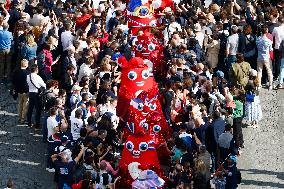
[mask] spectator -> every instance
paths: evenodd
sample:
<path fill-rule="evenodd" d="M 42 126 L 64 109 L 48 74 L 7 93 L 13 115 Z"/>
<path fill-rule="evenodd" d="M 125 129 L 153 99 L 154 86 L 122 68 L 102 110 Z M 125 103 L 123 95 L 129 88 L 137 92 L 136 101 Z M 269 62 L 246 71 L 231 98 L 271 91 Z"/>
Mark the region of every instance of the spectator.
<path fill-rule="evenodd" d="M 68 65 L 66 69 L 66 71 L 63 76 L 61 82 L 61 87 L 66 90 L 66 92 L 69 96 L 71 93 L 72 87 L 76 80 L 75 75 L 74 76 L 75 69 L 73 65 Z"/>
<path fill-rule="evenodd" d="M 236 62 L 237 60 L 236 55 L 238 51 L 238 45 L 239 41 L 238 28 L 237 26 L 232 26 L 231 30 L 232 34 L 228 37 L 228 40 L 226 48 L 227 64 L 227 70 L 229 70 L 231 68 L 232 64 Z"/>
<path fill-rule="evenodd" d="M 243 105 L 244 97 L 243 91 L 239 90 L 237 90 L 235 98 L 236 107 L 233 114 L 234 119 L 233 120 L 233 130 L 234 140 L 236 141 L 236 145 L 237 149 L 239 147 L 244 148 L 244 143 L 242 129 L 243 111 Z"/>
<path fill-rule="evenodd" d="M 284 44 L 284 40 L 282 40 L 280 47 L 281 51 L 281 55 L 282 59 L 281 57 L 280 72 L 279 79 L 279 83 L 277 87 L 277 89 L 282 89 L 284 86 L 283 87 L 284 72 L 284 68 L 283 70 L 284 66 L 284 48 L 283 50 Z"/>
<path fill-rule="evenodd" d="M 261 82 L 263 65 L 266 68 L 269 82 L 269 90 L 272 90 L 273 86 L 273 81 L 272 66 L 270 58 L 270 51 L 272 51 L 272 42 L 268 39 L 266 35 L 268 32 L 268 28 L 267 26 L 263 26 L 262 30 L 262 34 L 259 38 L 258 36 L 256 43 L 258 51 L 257 66 L 258 76 L 258 80 Z M 259 88 L 261 84 L 261 83 L 259 83 Z"/>
<path fill-rule="evenodd" d="M 250 73 L 250 79 L 247 86 L 246 87 L 246 96 L 245 109 L 245 113 L 244 120 L 246 120 L 250 122 L 250 126 L 254 127 L 252 128 L 257 128 L 258 126 L 259 121 L 262 119 L 262 112 L 259 97 L 259 91 L 257 87 L 259 81 L 257 79 L 257 74 L 256 70 L 251 70 Z"/>
<path fill-rule="evenodd" d="M 195 166 L 196 170 L 194 176 L 195 181 L 193 185 L 193 188 L 196 189 L 209 189 L 210 187 L 210 172 L 207 170 L 205 165 L 203 161 L 202 160 L 198 160 L 195 162 Z"/>
<path fill-rule="evenodd" d="M 84 124 L 82 118 L 83 120 L 83 111 L 81 109 L 77 109 L 75 112 L 75 117 L 73 118 L 71 118 L 71 132 L 74 140 L 77 140 L 80 136 L 80 131 Z"/>
<path fill-rule="evenodd" d="M 48 129 L 47 139 L 52 135 L 56 133 L 56 132 L 55 128 L 58 127 L 59 124 L 57 120 L 56 121 L 57 109 L 55 108 L 51 108 L 49 112 L 49 117 L 47 119 L 47 131 Z"/>
<path fill-rule="evenodd" d="M 220 161 L 223 162 L 229 154 L 233 154 L 234 152 L 234 142 L 232 133 L 232 129 L 230 125 L 228 123 L 225 127 L 225 129 L 224 133 L 222 133 L 218 139 L 218 144 L 220 152 Z"/>
<path fill-rule="evenodd" d="M 1 72 L 0 73 L 0 77 L 2 80 L 5 79 L 7 80 L 10 76 L 12 67 L 11 62 L 11 48 L 13 37 L 12 33 L 8 31 L 9 25 L 8 23 L 3 23 L 2 27 L 4 28 L 0 30 L 0 67 Z"/>
<path fill-rule="evenodd" d="M 53 162 L 54 162 L 56 170 L 59 170 L 58 185 L 57 184 L 58 189 L 63 189 L 66 187 L 71 187 L 72 181 L 72 172 L 74 167 L 79 161 L 83 155 L 83 154 L 86 149 L 83 144 L 82 146 L 81 144 L 81 150 L 77 157 L 73 160 L 69 161 L 70 160 L 69 157 L 66 152 L 62 152 L 58 154 L 55 154 L 51 156 Z M 59 158 L 60 156 L 61 160 Z"/>
<path fill-rule="evenodd" d="M 87 59 L 85 63 L 83 63 L 80 67 L 78 76 L 78 80 L 81 81 L 82 78 L 86 76 L 89 77 L 93 77 L 94 74 L 96 70 L 91 69 L 91 67 L 93 63 L 94 59 L 90 57 L 90 58 Z"/>
<path fill-rule="evenodd" d="M 46 89 L 46 85 L 42 79 L 37 73 L 38 73 L 38 66 L 34 64 L 34 65 L 31 66 L 31 72 L 27 77 L 27 81 L 29 88 L 29 104 L 28 108 L 27 117 L 28 126 L 32 127 L 32 114 L 34 107 L 36 111 L 35 120 L 36 122 L 34 126 L 36 129 L 40 128 L 40 124 L 41 110 L 42 110 L 39 93 L 42 88 Z"/>
<path fill-rule="evenodd" d="M 239 40 L 238 51 L 244 55 L 244 60 L 249 63 L 253 69 L 256 69 L 256 55 L 257 51 L 256 46 L 256 36 L 252 33 L 252 29 L 250 25 L 245 25 L 244 28 L 243 33 L 240 33 L 239 36 Z"/>
<path fill-rule="evenodd" d="M 29 98 L 28 91 L 29 93 L 29 87 L 27 82 L 27 78 L 28 74 L 29 74 L 27 70 L 28 66 L 28 61 L 25 59 L 24 58 L 21 62 L 21 68 L 20 70 L 16 70 L 12 79 L 13 84 L 15 91 L 18 96 L 18 114 L 19 118 L 18 123 L 23 124 L 25 121 L 28 108 Z"/>
<path fill-rule="evenodd" d="M 236 56 L 237 60 L 235 65 L 234 63 L 231 68 L 233 82 L 232 82 L 234 87 L 235 86 L 242 89 L 246 86 L 249 79 L 249 72 L 251 68 L 249 63 L 247 62 L 245 62 L 243 54 L 238 53 Z"/>
<path fill-rule="evenodd" d="M 212 69 L 215 69 L 217 67 L 219 60 L 218 61 L 218 56 L 220 48 L 220 42 L 218 38 L 218 35 L 215 34 L 215 36 L 213 33 L 212 38 L 209 34 L 205 40 L 204 45 L 207 49 L 206 56 L 206 60 Z"/>
<path fill-rule="evenodd" d="M 282 31 L 283 31 L 284 27 L 284 18 L 283 16 L 278 18 L 278 23 L 280 24 L 279 26 L 274 28 L 272 34 L 274 38 L 274 49 L 273 53 L 274 55 L 274 59 L 275 65 L 273 69 L 275 70 L 275 74 L 274 77 L 277 78 L 279 74 L 279 66 L 281 63 L 281 49 L 280 47 L 283 40 L 284 42 L 284 35 Z"/>
<path fill-rule="evenodd" d="M 65 31 L 61 33 L 61 42 L 63 50 L 64 51 L 68 50 L 69 47 L 73 45 L 73 42 L 75 38 L 75 36 L 73 36 L 73 34 L 71 30 L 72 30 L 72 24 L 68 21 L 67 20 L 64 27 L 65 29 Z"/>
<path fill-rule="evenodd" d="M 36 54 L 37 50 L 37 43 L 35 41 L 33 36 L 32 35 L 28 35 L 27 38 L 27 42 L 22 49 L 21 53 L 21 57 L 24 59 L 27 59 L 29 61 L 29 65 L 31 65 L 35 63 L 35 60 L 37 56 Z"/>
<path fill-rule="evenodd" d="M 75 110 L 73 109 L 77 108 L 79 102 L 81 102 L 82 98 L 80 94 L 80 92 L 82 88 L 78 85 L 74 85 L 72 88 L 72 94 L 70 98 L 70 104 L 71 110 Z"/>

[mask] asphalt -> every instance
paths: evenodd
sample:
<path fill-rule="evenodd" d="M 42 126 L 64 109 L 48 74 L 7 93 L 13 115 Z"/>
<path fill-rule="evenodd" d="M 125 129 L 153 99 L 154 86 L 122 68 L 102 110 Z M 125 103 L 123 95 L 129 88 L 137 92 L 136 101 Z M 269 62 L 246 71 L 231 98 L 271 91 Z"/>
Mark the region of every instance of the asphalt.
<path fill-rule="evenodd" d="M 46 160 L 45 156 L 47 147 L 42 142 L 42 137 L 40 132 L 26 126 L 21 126 L 16 123 L 18 119 L 16 110 L 17 104 L 9 94 L 6 87 L 1 84 L 0 89 L 1 93 L 0 98 L 0 188 L 2 188 L 6 185 L 8 178 L 12 178 L 15 184 L 15 189 L 54 189 L 53 180 L 53 175 L 45 170 L 45 164 Z"/>
<path fill-rule="evenodd" d="M 245 148 L 240 158 L 239 159 L 238 166 L 242 173 L 242 184 L 238 187 L 241 189 L 271 189 L 284 188 L 284 157 L 283 159 L 284 151 L 283 147 L 284 141 L 284 90 L 274 91 L 269 91 L 266 89 L 262 89 L 260 94 L 261 104 L 262 104 L 263 118 L 260 122 L 258 129 L 248 128 L 244 128 L 243 130 L 245 142 Z"/>

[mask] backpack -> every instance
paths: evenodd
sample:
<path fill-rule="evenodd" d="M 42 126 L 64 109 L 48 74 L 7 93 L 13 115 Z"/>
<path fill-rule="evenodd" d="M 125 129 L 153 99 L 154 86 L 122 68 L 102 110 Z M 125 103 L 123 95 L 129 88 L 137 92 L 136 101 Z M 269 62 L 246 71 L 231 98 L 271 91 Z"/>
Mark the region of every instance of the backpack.
<path fill-rule="evenodd" d="M 42 94 L 40 96 L 40 103 L 43 110 L 48 110 L 54 105 L 55 105 L 56 98 L 50 97 L 47 95 L 53 92 L 52 91 L 46 90 L 44 90 Z"/>
<path fill-rule="evenodd" d="M 245 87 L 247 85 L 248 81 L 248 76 L 250 67 L 247 65 L 236 63 L 232 65 L 232 69 L 235 80 L 235 84 L 240 87 Z"/>
<path fill-rule="evenodd" d="M 46 60 L 46 55 L 43 49 L 38 55 L 37 58 L 37 63 L 39 71 L 40 72 L 44 71 L 44 70 L 46 67 L 46 62 L 45 58 Z"/>

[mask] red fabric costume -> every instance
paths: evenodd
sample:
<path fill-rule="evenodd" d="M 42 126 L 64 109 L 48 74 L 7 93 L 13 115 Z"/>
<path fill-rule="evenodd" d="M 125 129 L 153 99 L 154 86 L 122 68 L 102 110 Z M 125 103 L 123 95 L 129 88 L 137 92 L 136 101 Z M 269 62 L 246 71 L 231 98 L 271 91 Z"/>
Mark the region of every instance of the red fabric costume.
<path fill-rule="evenodd" d="M 139 92 L 146 90 L 152 89 L 153 88 L 157 90 L 158 91 L 157 83 L 155 82 L 153 77 L 150 74 L 148 66 L 144 63 L 143 59 L 136 57 L 131 58 L 128 62 L 125 58 L 126 57 L 120 57 L 117 62 L 122 66 L 121 77 L 121 83 L 118 95 L 117 116 L 121 117 L 124 120 L 126 120 L 129 104 L 130 106 L 130 99 L 135 98 Z"/>
<path fill-rule="evenodd" d="M 166 7 L 170 7 L 173 11 L 174 9 L 174 2 L 180 1 L 178 0 L 172 1 L 174 0 L 130 0 L 128 1 L 127 2 L 127 14 L 128 26 L 132 34 L 135 36 L 137 35 L 139 30 L 141 30 L 144 32 L 149 31 L 150 26 L 151 27 L 155 27 L 157 25 L 157 21 L 156 16 L 158 13 L 163 11 Z"/>
<path fill-rule="evenodd" d="M 164 46 L 161 44 L 159 42 L 154 36 L 154 35 L 148 32 L 144 32 L 144 34 L 140 36 L 138 36 L 134 46 L 133 47 L 133 51 L 135 52 L 135 56 L 143 58 L 145 63 L 147 63 L 150 68 L 152 68 L 154 77 L 159 78 L 166 77 L 167 71 L 167 66 L 165 61 L 164 60 L 164 53 L 163 55 L 164 50 Z"/>
<path fill-rule="evenodd" d="M 142 170 L 146 170 L 149 169 L 155 171 L 159 176 L 161 173 L 160 166 L 154 143 L 151 136 L 147 135 L 139 134 L 141 135 L 130 135 L 127 139 L 124 149 L 122 153 L 122 157 L 119 164 L 121 179 L 119 185 L 124 187 L 125 188 L 131 188 L 131 186 L 132 182 L 136 179 Z"/>

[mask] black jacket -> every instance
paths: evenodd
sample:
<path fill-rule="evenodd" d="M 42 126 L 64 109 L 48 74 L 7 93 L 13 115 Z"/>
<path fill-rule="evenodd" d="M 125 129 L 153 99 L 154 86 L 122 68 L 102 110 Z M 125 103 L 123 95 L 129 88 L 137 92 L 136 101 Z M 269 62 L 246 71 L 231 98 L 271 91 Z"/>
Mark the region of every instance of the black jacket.
<path fill-rule="evenodd" d="M 29 73 L 28 71 L 24 69 L 19 69 L 21 70 L 16 70 L 13 76 L 12 81 L 14 88 L 17 93 L 27 93 L 29 92 L 29 88 L 27 82 L 27 76 Z"/>
<path fill-rule="evenodd" d="M 61 83 L 61 88 L 65 89 L 67 93 L 71 93 L 71 90 L 73 86 L 72 83 L 74 83 L 73 78 L 69 77 L 71 76 L 67 74 L 69 73 L 65 73 L 62 78 Z"/>

